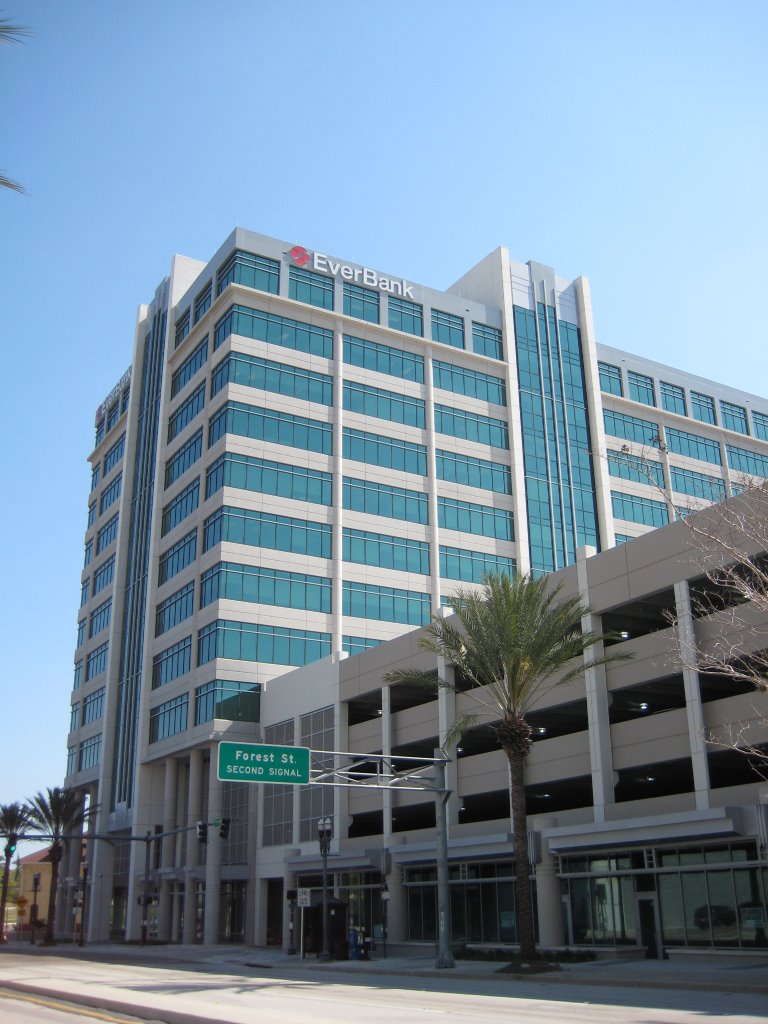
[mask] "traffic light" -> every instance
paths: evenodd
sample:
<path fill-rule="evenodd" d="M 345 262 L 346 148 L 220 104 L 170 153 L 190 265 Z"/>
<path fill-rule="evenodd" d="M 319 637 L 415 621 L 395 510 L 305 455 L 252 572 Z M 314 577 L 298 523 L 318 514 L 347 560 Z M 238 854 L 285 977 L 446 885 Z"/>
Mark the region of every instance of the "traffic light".
<path fill-rule="evenodd" d="M 231 820 L 230 818 L 222 818 L 220 824 L 220 830 L 219 834 L 221 839 L 227 839 L 229 835 L 230 826 Z"/>
<path fill-rule="evenodd" d="M 197 831 L 197 835 L 198 841 L 202 844 L 206 844 L 207 842 L 208 824 L 203 822 L 198 821 L 196 825 Z"/>
<path fill-rule="evenodd" d="M 18 838 L 14 833 L 9 834 L 5 848 L 5 855 L 6 859 L 11 859 L 16 851 Z"/>

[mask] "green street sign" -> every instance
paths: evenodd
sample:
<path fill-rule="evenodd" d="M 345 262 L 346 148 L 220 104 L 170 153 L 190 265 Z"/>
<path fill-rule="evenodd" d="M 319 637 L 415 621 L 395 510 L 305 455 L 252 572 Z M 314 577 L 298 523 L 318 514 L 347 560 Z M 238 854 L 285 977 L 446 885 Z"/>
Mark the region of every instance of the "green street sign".
<path fill-rule="evenodd" d="M 218 779 L 225 781 L 255 782 L 304 785 L 310 783 L 310 749 L 305 747 L 281 746 L 262 744 L 221 741 L 218 747 Z"/>

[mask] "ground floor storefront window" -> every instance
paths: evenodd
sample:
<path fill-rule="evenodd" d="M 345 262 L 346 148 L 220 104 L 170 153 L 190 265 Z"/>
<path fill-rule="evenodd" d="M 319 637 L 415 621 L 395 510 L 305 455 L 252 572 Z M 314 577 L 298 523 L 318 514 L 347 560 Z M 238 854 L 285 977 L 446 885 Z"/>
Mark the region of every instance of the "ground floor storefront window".
<path fill-rule="evenodd" d="M 452 939 L 454 943 L 513 943 L 517 942 L 515 891 L 512 861 L 495 862 L 465 862 L 450 864 L 449 871 Z M 436 868 L 432 866 L 407 868 L 405 879 L 407 898 L 407 936 L 410 941 L 435 941 L 437 936 L 437 883 Z"/>
<path fill-rule="evenodd" d="M 758 948 L 768 947 L 768 865 L 758 859 L 757 845 L 752 840 L 717 844 L 650 848 L 627 852 L 561 856 L 561 868 L 567 941 L 574 944 L 616 945 L 641 943 L 639 912 L 640 901 L 655 900 L 661 941 L 667 947 Z"/>

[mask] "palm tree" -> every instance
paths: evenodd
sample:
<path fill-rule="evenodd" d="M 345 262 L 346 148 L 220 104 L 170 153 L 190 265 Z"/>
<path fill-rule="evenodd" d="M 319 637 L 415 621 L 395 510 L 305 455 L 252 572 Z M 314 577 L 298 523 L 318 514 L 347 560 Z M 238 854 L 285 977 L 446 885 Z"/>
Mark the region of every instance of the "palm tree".
<path fill-rule="evenodd" d="M 46 794 L 41 791 L 28 801 L 26 809 L 32 828 L 43 837 L 51 841 L 49 856 L 52 864 L 49 902 L 44 940 L 45 945 L 54 944 L 54 933 L 59 866 L 68 840 L 87 818 L 88 814 L 84 807 L 82 796 L 77 790 L 60 787 L 48 788 Z"/>
<path fill-rule="evenodd" d="M 16 846 L 16 841 L 23 836 L 29 825 L 26 809 L 18 803 L 0 805 L 0 839 L 6 840 L 5 851 L 5 865 L 0 896 L 0 942 L 5 942 L 5 920 L 11 865 Z"/>
<path fill-rule="evenodd" d="M 599 651 L 587 661 L 583 656 L 604 637 L 582 629 L 581 621 L 590 611 L 577 597 L 558 599 L 560 587 L 553 587 L 549 579 L 520 574 L 512 581 L 507 575 L 489 574 L 480 591 L 459 590 L 450 600 L 459 625 L 435 615 L 419 645 L 457 668 L 462 686 L 438 678 L 437 685 L 466 694 L 479 705 L 485 718 L 491 716 L 496 736 L 510 767 L 510 790 L 516 882 L 517 926 L 521 957 L 535 958 L 536 950 L 527 838 L 527 817 L 525 795 L 525 764 L 532 742 L 532 729 L 525 716 L 546 688 L 576 679 L 590 666 L 620 660 L 622 656 L 605 656 Z M 434 672 L 404 669 L 385 673 L 385 682 L 436 685 Z M 461 715 L 454 723 L 443 742 L 446 749 L 478 720 L 478 715 Z"/>
<path fill-rule="evenodd" d="M 7 19 L 0 19 L 0 45 L 11 45 L 21 43 L 29 33 L 27 29 L 11 22 Z M 0 173 L 0 187 L 8 188 L 18 192 L 24 193 L 26 191 L 22 185 Z"/>

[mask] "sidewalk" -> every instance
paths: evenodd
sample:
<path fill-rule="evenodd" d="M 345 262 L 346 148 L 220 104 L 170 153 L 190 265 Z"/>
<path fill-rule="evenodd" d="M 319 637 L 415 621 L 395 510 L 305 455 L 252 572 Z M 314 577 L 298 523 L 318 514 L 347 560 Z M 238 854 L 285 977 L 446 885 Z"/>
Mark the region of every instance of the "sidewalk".
<path fill-rule="evenodd" d="M 118 963 L 140 963 L 146 966 L 177 967 L 211 972 L 249 975 L 267 971 L 293 976 L 304 973 L 334 975 L 347 975 L 359 979 L 389 976 L 478 980 L 482 978 L 490 983 L 523 985 L 544 984 L 669 989 L 688 989 L 702 991 L 768 993 L 768 950 L 762 955 L 728 956 L 694 955 L 666 960 L 599 960 L 561 965 L 560 971 L 526 975 L 499 972 L 504 962 L 457 960 L 454 969 L 435 969 L 435 954 L 416 952 L 412 955 L 385 958 L 379 954 L 375 959 L 321 962 L 314 956 L 302 959 L 271 947 L 172 945 L 141 946 L 120 944 L 86 945 L 82 948 L 64 943 L 51 947 L 20 945 L 14 943 L 0 947 L 1 954 L 57 956 Z"/>

